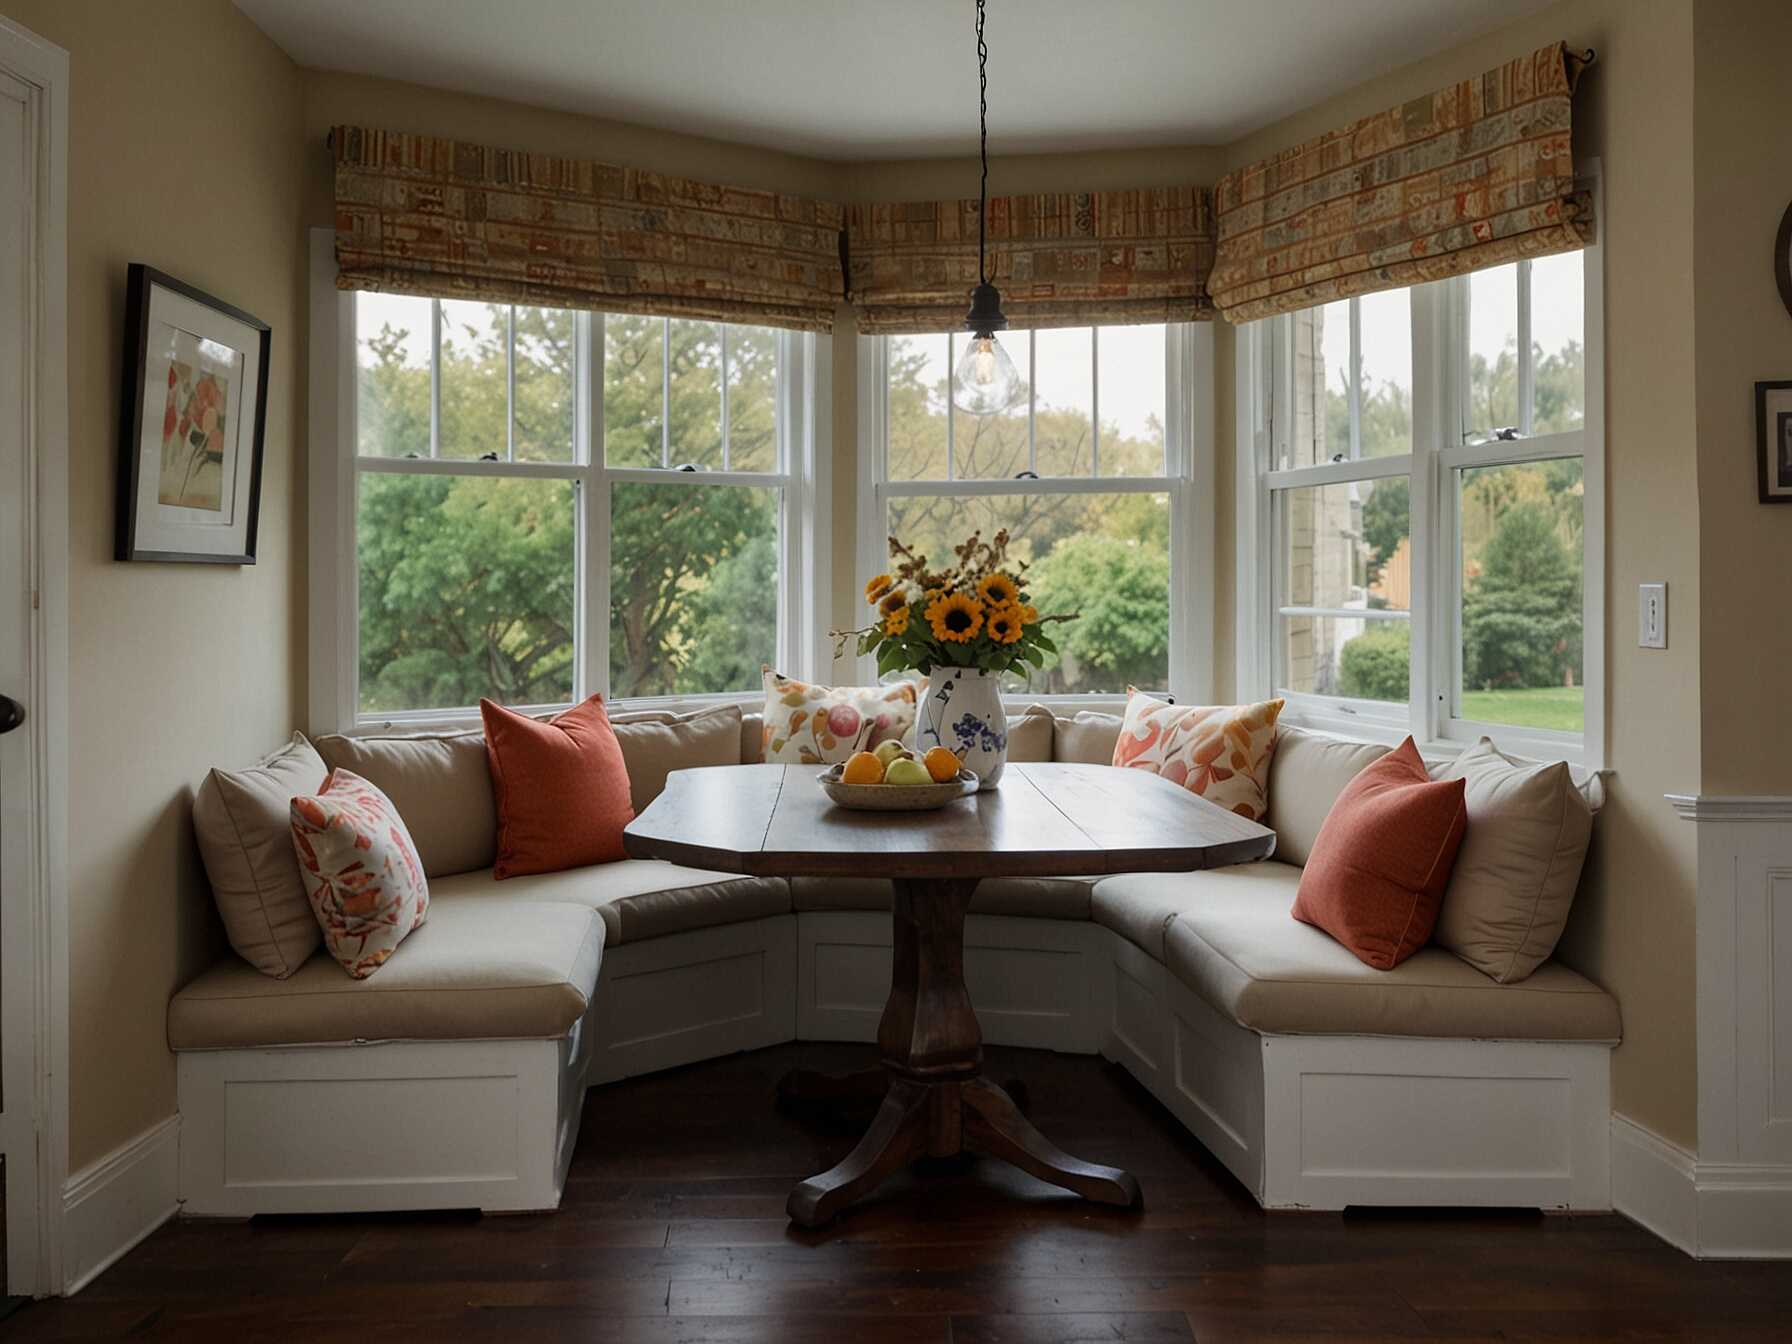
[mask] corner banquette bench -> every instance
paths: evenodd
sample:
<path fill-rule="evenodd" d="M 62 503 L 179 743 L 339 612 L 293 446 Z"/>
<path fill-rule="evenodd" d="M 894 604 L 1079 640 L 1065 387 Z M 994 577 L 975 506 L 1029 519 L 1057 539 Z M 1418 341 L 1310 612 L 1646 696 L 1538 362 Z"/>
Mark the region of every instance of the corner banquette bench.
<path fill-rule="evenodd" d="M 557 1205 L 588 1085 L 795 1039 L 872 1041 L 888 987 L 890 885 L 879 879 L 751 879 L 641 860 L 495 882 L 493 796 L 480 735 L 318 739 L 325 763 L 360 773 L 388 795 L 410 828 L 430 884 L 429 919 L 371 979 L 351 980 L 323 949 L 285 981 L 261 974 L 232 953 L 170 1001 L 167 1037 L 179 1060 L 181 1207 L 191 1215 L 451 1208 L 542 1209 Z M 1272 762 L 1267 822 L 1279 837 L 1273 860 L 1198 873 L 985 881 L 966 927 L 966 973 L 987 1042 L 1103 1055 L 1130 1071 L 1268 1207 L 1443 1204 L 1608 1209 L 1609 1054 L 1621 1030 L 1615 1000 L 1556 961 L 1515 984 L 1499 984 L 1445 950 L 1429 946 L 1392 971 L 1377 971 L 1289 913 L 1307 852 L 1339 791 L 1385 748 L 1284 727 Z M 760 718 L 728 706 L 691 713 L 615 714 L 637 812 L 659 792 L 669 771 L 760 760 Z M 1064 720 L 1038 706 L 1010 722 L 1012 759 L 1109 761 L 1121 721 L 1088 713 Z"/>

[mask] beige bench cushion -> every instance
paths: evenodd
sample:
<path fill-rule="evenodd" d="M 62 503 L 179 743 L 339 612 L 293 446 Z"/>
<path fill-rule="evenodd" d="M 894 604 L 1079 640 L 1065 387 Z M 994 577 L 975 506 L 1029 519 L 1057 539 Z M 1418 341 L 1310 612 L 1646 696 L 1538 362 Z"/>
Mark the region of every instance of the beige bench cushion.
<path fill-rule="evenodd" d="M 629 859 L 614 863 L 495 881 L 489 871 L 461 874 L 431 883 L 431 902 L 445 897 L 481 900 L 495 907 L 512 904 L 563 903 L 598 912 L 606 926 L 607 944 L 612 947 L 681 932 L 789 913 L 792 907 L 788 885 L 782 878 L 755 878 L 688 868 L 658 861 Z"/>
<path fill-rule="evenodd" d="M 1165 959 L 1165 937 L 1170 924 L 1209 890 L 1232 885 L 1252 892 L 1281 890 L 1279 871 L 1291 872 L 1297 882 L 1300 870 L 1275 861 L 1212 870 L 1205 874 L 1177 873 L 1138 873 L 1114 875 L 1099 880 L 1092 894 L 1092 917 L 1162 963 Z M 1204 885 L 1197 885 L 1196 877 L 1211 879 Z"/>
<path fill-rule="evenodd" d="M 433 893 L 427 922 L 408 936 L 397 954 L 368 979 L 354 980 L 325 952 L 316 953 L 288 980 L 270 979 L 233 955 L 175 994 L 168 1011 L 168 1040 L 175 1051 L 394 1040 L 553 1039 L 564 1035 L 581 1017 L 594 992 L 604 943 L 604 924 L 587 909 L 567 904 L 494 904 Z"/>
<path fill-rule="evenodd" d="M 973 895 L 971 911 L 976 914 L 1074 920 L 1086 920 L 1090 918 L 1091 892 L 1099 877 L 1069 877 L 1065 878 L 987 878 L 979 883 Z M 792 902 L 797 912 L 846 911 L 890 911 L 893 891 L 889 879 L 864 877 L 830 878 L 798 878 L 791 879 Z"/>
<path fill-rule="evenodd" d="M 1304 866 L 1323 822 L 1346 785 L 1368 765 L 1389 751 L 1385 745 L 1342 739 L 1281 724 L 1270 765 L 1268 789 L 1268 809 L 1263 823 L 1277 832 L 1276 858 L 1288 864 Z"/>
<path fill-rule="evenodd" d="M 1167 929 L 1166 964 L 1174 975 L 1215 1009 L 1254 1031 L 1272 1034 L 1365 1035 L 1611 1043 L 1621 1036 L 1617 1002 L 1600 987 L 1559 963 L 1547 962 L 1526 980 L 1502 986 L 1441 947 L 1426 947 L 1389 972 L 1370 968 L 1322 931 L 1293 920 L 1290 913 L 1301 869 L 1274 862 L 1184 875 L 1192 899 Z"/>

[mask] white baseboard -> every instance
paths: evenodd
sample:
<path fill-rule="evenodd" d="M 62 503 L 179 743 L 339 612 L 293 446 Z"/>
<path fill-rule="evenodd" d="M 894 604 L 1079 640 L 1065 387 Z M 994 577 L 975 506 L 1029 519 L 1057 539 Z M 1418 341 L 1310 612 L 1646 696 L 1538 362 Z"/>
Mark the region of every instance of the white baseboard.
<path fill-rule="evenodd" d="M 72 1176 L 65 1183 L 63 1196 L 64 1294 L 72 1296 L 174 1215 L 178 1207 L 180 1116 L 170 1116 Z"/>
<path fill-rule="evenodd" d="M 1613 1207 L 1681 1250 L 1702 1259 L 1792 1259 L 1792 1167 L 1699 1162 L 1694 1156 L 1619 1114 L 1612 1115 Z"/>

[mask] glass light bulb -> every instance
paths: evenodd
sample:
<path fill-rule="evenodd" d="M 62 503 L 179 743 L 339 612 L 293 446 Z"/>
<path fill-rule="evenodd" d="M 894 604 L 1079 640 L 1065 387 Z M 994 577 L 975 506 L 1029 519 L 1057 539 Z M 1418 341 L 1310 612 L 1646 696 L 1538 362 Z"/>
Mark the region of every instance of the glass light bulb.
<path fill-rule="evenodd" d="M 954 406 L 969 414 L 983 416 L 1001 412 L 1012 406 L 1017 398 L 1020 385 L 1020 376 L 1011 358 L 993 333 L 983 332 L 970 337 L 954 371 L 952 399 Z"/>

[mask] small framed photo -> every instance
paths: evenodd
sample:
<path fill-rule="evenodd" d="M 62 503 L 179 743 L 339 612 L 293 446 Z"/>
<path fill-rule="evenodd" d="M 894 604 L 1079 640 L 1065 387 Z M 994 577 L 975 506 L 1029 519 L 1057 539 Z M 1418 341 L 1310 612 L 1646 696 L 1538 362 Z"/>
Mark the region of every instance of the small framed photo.
<path fill-rule="evenodd" d="M 269 326 L 249 314 L 145 265 L 131 264 L 128 277 L 115 555 L 118 560 L 242 564 L 255 563 L 271 332 Z"/>
<path fill-rule="evenodd" d="M 1755 383 L 1759 500 L 1763 503 L 1792 503 L 1792 381 L 1769 381 Z"/>

